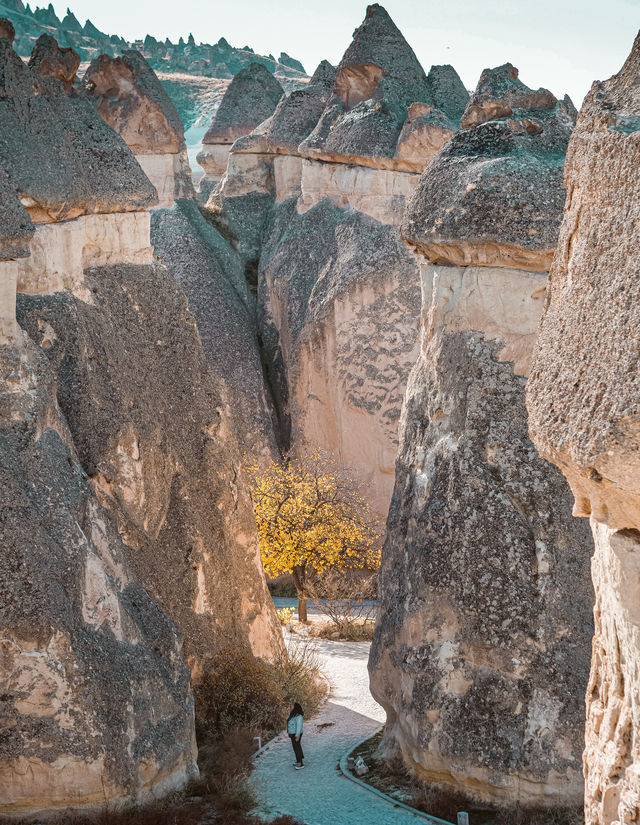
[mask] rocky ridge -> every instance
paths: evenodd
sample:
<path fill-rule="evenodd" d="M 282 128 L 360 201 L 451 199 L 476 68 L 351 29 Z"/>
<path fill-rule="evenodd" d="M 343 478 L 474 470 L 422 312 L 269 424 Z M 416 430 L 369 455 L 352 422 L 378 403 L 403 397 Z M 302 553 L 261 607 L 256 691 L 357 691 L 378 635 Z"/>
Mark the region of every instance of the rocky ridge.
<path fill-rule="evenodd" d="M 400 235 L 421 255 L 422 305 L 420 355 L 410 375 L 400 425 L 400 444 L 381 572 L 381 608 L 369 662 L 372 693 L 388 712 L 383 751 L 398 754 L 423 781 L 502 808 L 519 805 L 529 808 L 580 804 L 582 798 L 581 743 L 591 621 L 591 593 L 584 550 L 590 540 L 582 525 L 571 517 L 570 494 L 560 474 L 537 455 L 528 437 L 524 393 L 545 293 L 546 273 L 557 237 L 564 198 L 562 175 L 563 156 L 573 124 L 563 105 L 552 98 L 542 101 L 519 82 L 517 102 L 533 108 L 518 109 L 510 90 L 518 71 L 511 67 L 509 84 L 489 90 L 493 104 L 480 114 L 489 78 L 502 75 L 502 69 L 485 72 L 461 119 L 477 123 L 456 133 L 427 166 L 405 210 Z"/>
<path fill-rule="evenodd" d="M 527 391 L 530 433 L 540 453 L 563 471 L 575 497 L 574 514 L 590 518 L 595 547 L 591 570 L 596 597 L 593 653 L 587 697 L 586 745 L 584 759 L 586 794 L 585 814 L 587 823 L 636 823 L 640 817 L 640 692 L 638 668 L 640 646 L 639 571 L 638 397 L 637 378 L 638 268 L 640 112 L 640 34 L 620 72 L 606 81 L 594 83 L 583 104 L 568 149 L 565 170 L 567 197 L 557 250 L 550 273 L 550 288 L 539 332 L 538 349 Z"/>

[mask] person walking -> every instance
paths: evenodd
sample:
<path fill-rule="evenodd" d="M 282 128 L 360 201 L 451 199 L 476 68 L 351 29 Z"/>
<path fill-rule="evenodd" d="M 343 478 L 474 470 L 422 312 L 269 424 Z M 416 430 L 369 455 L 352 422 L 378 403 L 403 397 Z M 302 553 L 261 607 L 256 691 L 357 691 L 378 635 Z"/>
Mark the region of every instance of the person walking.
<path fill-rule="evenodd" d="M 295 702 L 291 707 L 289 715 L 287 719 L 287 731 L 290 737 L 296 760 L 293 766 L 297 770 L 304 768 L 303 762 L 304 756 L 301 745 L 301 739 L 303 731 L 303 710 L 299 703 Z"/>

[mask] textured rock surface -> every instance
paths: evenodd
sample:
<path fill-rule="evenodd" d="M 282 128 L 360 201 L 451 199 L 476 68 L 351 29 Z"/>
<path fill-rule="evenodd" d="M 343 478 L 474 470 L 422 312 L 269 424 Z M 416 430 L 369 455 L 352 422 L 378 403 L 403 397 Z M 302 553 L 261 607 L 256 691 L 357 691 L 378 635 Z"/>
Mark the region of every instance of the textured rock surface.
<path fill-rule="evenodd" d="M 511 121 L 493 121 L 458 133 L 427 166 L 408 206 L 400 233 L 423 255 L 421 355 L 410 377 L 400 426 L 400 446 L 381 575 L 382 607 L 370 658 L 371 690 L 387 711 L 388 725 L 383 748 L 398 753 L 426 784 L 442 786 L 495 805 L 541 807 L 579 804 L 582 798 L 581 745 L 592 601 L 585 550 L 590 545 L 585 525 L 572 518 L 569 492 L 560 473 L 538 456 L 528 437 L 524 394 L 547 280 L 545 269 L 557 237 L 563 201 L 562 160 L 571 125 L 562 111 L 551 109 L 538 118 L 539 130 Z"/>
<path fill-rule="evenodd" d="M 208 130 L 204 136 L 202 150 L 197 157 L 198 162 L 204 169 L 208 179 L 217 181 L 225 174 L 227 154 L 221 147 L 231 147 L 235 140 L 250 133 L 253 129 L 272 115 L 283 94 L 282 86 L 260 63 L 252 63 L 236 75 L 227 89 Z"/>
<path fill-rule="evenodd" d="M 84 83 L 89 96 L 96 99 L 98 114 L 124 139 L 158 192 L 158 208 L 170 207 L 175 198 L 194 197 L 194 192 L 184 138 L 184 128 L 177 112 L 158 78 L 141 54 L 135 51 L 125 51 L 121 57 L 113 59 L 104 54 L 90 65 L 85 74 Z"/>
<path fill-rule="evenodd" d="M 72 48 L 60 48 L 54 37 L 44 34 L 37 39 L 29 61 L 29 67 L 37 75 L 54 77 L 60 81 L 67 93 L 71 92 L 80 63 L 80 56 Z"/>
<path fill-rule="evenodd" d="M 430 260 L 441 264 L 505 266 L 548 272 L 557 239 L 559 219 L 564 201 L 563 172 L 564 155 L 573 123 L 563 103 L 553 108 L 519 114 L 519 118 L 495 120 L 458 132 L 425 169 L 402 226 L 403 236 Z"/>
<path fill-rule="evenodd" d="M 44 354 L 27 339 L 18 347 L 0 346 L 0 543 L 3 549 L 0 561 L 0 676 L 2 740 L 0 744 L 0 812 L 26 812 L 75 804 L 102 803 L 105 798 L 143 800 L 180 786 L 197 771 L 189 674 L 182 660 L 176 628 L 132 576 L 124 546 L 83 471 L 56 402 L 56 387 Z"/>
<path fill-rule="evenodd" d="M 397 231 L 353 210 L 339 210 L 326 201 L 299 216 L 293 200 L 278 207 L 260 259 L 260 282 L 261 332 L 270 375 L 285 388 L 279 394 L 287 398 L 292 425 L 291 442 L 299 452 L 317 446 L 332 453 L 337 460 L 354 469 L 362 481 L 371 485 L 371 501 L 380 515 L 386 514 L 392 486 L 398 418 L 407 375 L 416 358 L 419 297 L 416 263 L 398 239 Z"/>
<path fill-rule="evenodd" d="M 468 97 L 463 85 L 452 66 L 434 67 L 428 78 L 405 39 L 384 8 L 376 4 L 368 7 L 364 23 L 354 32 L 353 40 L 337 68 L 332 95 L 316 127 L 300 147 L 301 153 L 308 157 L 420 173 L 431 155 L 447 141 L 459 124 L 459 119 Z M 410 106 L 415 103 L 423 103 L 424 109 L 411 127 L 412 139 L 406 133 L 401 137 Z"/>
<path fill-rule="evenodd" d="M 250 292 L 241 258 L 203 218 L 194 201 L 181 201 L 173 210 L 157 212 L 153 217 L 152 236 L 154 247 L 184 292 L 195 319 L 205 355 L 212 371 L 224 387 L 224 414 L 243 451 L 253 461 L 275 456 L 274 430 L 277 424 L 265 383 L 258 338 L 255 296 Z"/>
<path fill-rule="evenodd" d="M 528 391 L 531 436 L 542 454 L 561 468 L 574 492 L 576 514 L 591 517 L 596 547 L 592 571 L 596 596 L 596 620 L 591 679 L 587 697 L 587 721 L 585 763 L 587 820 L 592 823 L 637 822 L 640 817 L 640 587 L 638 575 L 640 504 L 638 365 L 640 354 L 636 333 L 639 319 L 637 237 L 640 225 L 638 154 L 640 150 L 640 41 L 637 37 L 631 54 L 620 73 L 605 82 L 596 82 L 584 102 L 568 150 L 566 168 L 567 202 L 556 255 L 550 277 L 550 291 L 540 332 L 538 352 Z"/>
<path fill-rule="evenodd" d="M 66 95 L 61 83 L 52 76 L 37 75 L 18 57 L 7 40 L 0 41 L 0 164 L 34 222 L 70 219 L 84 214 L 143 210 L 156 200 L 155 191 L 121 138 L 98 117 L 91 104 L 78 94 Z"/>
<path fill-rule="evenodd" d="M 252 512 L 242 479 L 241 458 L 229 428 L 224 390 L 208 368 L 193 316 L 189 312 L 184 294 L 163 267 L 122 265 L 88 270 L 84 275 L 93 299 L 91 305 L 65 293 L 19 297 L 20 322 L 46 351 L 59 382 L 58 400 L 70 428 L 79 459 L 100 500 L 116 522 L 139 580 L 167 611 L 184 635 L 186 657 L 195 679 L 211 654 L 224 645 L 234 644 L 269 658 L 282 642 L 261 572 Z"/>
<path fill-rule="evenodd" d="M 238 139 L 234 147 L 234 152 L 277 153 L 297 156 L 299 145 L 311 132 L 316 125 L 329 99 L 335 78 L 335 68 L 326 61 L 321 61 L 307 86 L 281 98 L 272 115 L 268 117 L 246 136 Z"/>
<path fill-rule="evenodd" d="M 553 109 L 558 100 L 546 89 L 531 90 L 519 80 L 518 69 L 508 63 L 493 69 L 485 69 L 481 75 L 479 82 L 462 116 L 461 124 L 463 129 L 498 118 L 510 117 L 516 109 Z"/>

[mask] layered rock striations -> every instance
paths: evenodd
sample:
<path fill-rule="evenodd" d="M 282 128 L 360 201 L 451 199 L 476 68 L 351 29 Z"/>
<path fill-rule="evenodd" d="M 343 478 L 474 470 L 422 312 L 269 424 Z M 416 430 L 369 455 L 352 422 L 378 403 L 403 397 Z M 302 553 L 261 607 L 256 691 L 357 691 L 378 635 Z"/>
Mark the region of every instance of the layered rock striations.
<path fill-rule="evenodd" d="M 422 310 L 420 355 L 409 379 L 400 426 L 400 446 L 380 578 L 381 606 L 369 664 L 372 693 L 388 712 L 383 751 L 399 754 L 421 780 L 497 806 L 549 807 L 580 804 L 582 798 L 581 745 L 592 601 L 585 550 L 590 541 L 582 523 L 572 518 L 569 492 L 560 473 L 538 456 L 528 437 L 525 393 L 545 291 L 549 263 L 558 232 L 563 201 L 562 164 L 573 121 L 556 99 L 545 108 L 513 109 L 504 119 L 490 119 L 457 133 L 427 166 L 405 213 L 400 233 L 421 255 Z M 483 80 L 466 111 L 477 105 Z"/>
<path fill-rule="evenodd" d="M 137 51 L 125 51 L 121 57 L 111 58 L 107 55 L 102 55 L 90 65 L 83 77 L 88 96 L 96 99 L 98 112 L 105 122 L 120 134 L 155 187 L 158 194 L 158 208 L 170 207 L 176 198 L 193 197 L 194 193 L 184 137 L 184 128 L 177 111 L 154 72 L 144 58 Z"/>
<path fill-rule="evenodd" d="M 237 246 L 249 272 L 257 271 L 259 327 L 268 379 L 279 416 L 281 445 L 301 452 L 316 447 L 329 451 L 371 485 L 376 512 L 386 516 L 393 480 L 393 463 L 397 445 L 396 429 L 406 377 L 416 357 L 419 307 L 417 263 L 399 239 L 398 228 L 405 203 L 430 157 L 456 130 L 469 97 L 452 67 L 435 67 L 426 76 L 410 48 L 383 8 L 372 5 L 337 70 L 323 61 L 306 87 L 283 98 L 269 118 L 232 145 L 224 176 L 207 203 L 239 240 Z M 364 96 L 357 101 L 344 89 L 355 83 Z"/>
<path fill-rule="evenodd" d="M 153 262 L 149 208 L 157 202 L 156 191 L 122 138 L 96 114 L 94 102 L 72 88 L 74 65 L 52 42 L 41 40 L 31 66 L 24 65 L 6 39 L 0 41 L 0 188 L 2 192 L 0 243 L 0 439 L 1 508 L 0 615 L 3 649 L 0 666 L 5 735 L 0 750 L 0 811 L 17 814 L 57 807 L 102 803 L 106 800 L 141 801 L 182 786 L 196 771 L 190 674 L 181 655 L 182 638 L 192 677 L 198 677 L 215 651 L 230 645 L 270 658 L 283 644 L 262 575 L 253 519 L 222 381 L 211 369 L 185 295 L 166 267 Z M 141 82 L 134 91 L 141 107 L 152 105 L 153 92 Z M 15 322 L 16 287 L 21 328 Z"/>
<path fill-rule="evenodd" d="M 640 817 L 640 542 L 640 490 L 638 466 L 638 271 L 640 112 L 640 36 L 622 70 L 607 81 L 594 83 L 584 102 L 568 148 L 565 172 L 567 199 L 531 378 L 527 389 L 530 433 L 540 453 L 561 468 L 575 496 L 574 514 L 590 518 L 595 545 L 592 572 L 596 596 L 593 653 L 587 697 L 586 747 L 584 757 L 586 788 L 586 818 L 589 823 L 635 823 Z"/>

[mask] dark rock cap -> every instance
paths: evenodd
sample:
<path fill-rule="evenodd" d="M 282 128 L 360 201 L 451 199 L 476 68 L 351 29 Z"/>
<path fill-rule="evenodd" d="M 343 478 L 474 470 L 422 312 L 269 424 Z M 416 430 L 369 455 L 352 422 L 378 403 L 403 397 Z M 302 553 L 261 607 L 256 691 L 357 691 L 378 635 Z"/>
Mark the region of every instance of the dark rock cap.
<path fill-rule="evenodd" d="M 53 37 L 47 34 L 42 34 L 35 43 L 29 62 L 29 67 L 35 74 L 45 77 L 53 77 L 60 81 L 67 93 L 71 92 L 80 62 L 80 56 L 71 48 L 61 48 Z"/>
<path fill-rule="evenodd" d="M 417 103 L 434 110 L 434 125 L 441 138 L 445 137 L 441 127 L 452 131 L 458 128 L 460 115 L 469 97 L 453 67 L 434 67 L 428 78 L 413 51 L 384 8 L 376 4 L 368 7 L 365 21 L 354 33 L 353 40 L 338 66 L 332 95 L 315 129 L 299 146 L 300 154 L 307 157 L 409 171 L 422 171 L 429 155 L 434 153 L 421 133 L 407 142 L 403 137 L 405 158 L 394 158 L 410 106 Z M 425 122 L 414 127 L 422 133 L 421 127 L 430 125 Z"/>
<path fill-rule="evenodd" d="M 156 153 L 176 153 L 185 147 L 183 125 L 176 109 L 155 73 L 144 57 L 136 50 L 125 50 L 120 57 L 112 58 L 105 54 L 101 55 L 89 65 L 84 77 L 87 94 L 98 101 L 98 111 L 105 122 L 121 135 L 131 150 L 137 154 Z"/>
<path fill-rule="evenodd" d="M 281 98 L 272 116 L 258 125 L 250 135 L 238 139 L 234 144 L 233 152 L 279 153 L 297 155 L 299 144 L 309 135 L 316 125 L 331 95 L 335 74 L 335 67 L 326 61 L 322 61 L 317 68 L 310 82 L 307 86 Z"/>
<path fill-rule="evenodd" d="M 407 207 L 401 229 L 402 237 L 432 262 L 460 266 L 471 265 L 506 266 L 547 272 L 553 257 L 565 199 L 563 180 L 564 155 L 573 124 L 563 105 L 558 103 L 557 108 L 540 110 L 538 117 L 488 122 L 456 133 L 427 166 Z"/>
<path fill-rule="evenodd" d="M 275 77 L 260 63 L 253 62 L 236 74 L 226 91 L 221 103 L 203 140 L 203 144 L 231 144 L 239 137 L 249 134 L 254 128 L 272 114 L 283 94 L 282 87 Z"/>
<path fill-rule="evenodd" d="M 15 29 L 13 23 L 8 18 L 2 17 L 0 20 L 0 38 L 6 39 L 13 43 L 15 36 Z"/>
<path fill-rule="evenodd" d="M 0 170 L 0 261 L 11 260 L 29 256 L 29 241 L 34 233 L 35 229 L 28 214 L 20 202 L 14 189 L 9 182 L 5 172 Z"/>
<path fill-rule="evenodd" d="M 462 129 L 494 119 L 511 116 L 516 109 L 553 109 L 558 101 L 553 94 L 545 89 L 532 90 L 518 79 L 518 69 L 509 63 L 492 69 L 484 69 L 477 86 L 465 110 L 461 120 Z"/>
<path fill-rule="evenodd" d="M 51 77 L 39 77 L 20 59 L 7 40 L 0 39 L 0 163 L 33 220 L 39 222 L 67 219 L 83 214 L 142 210 L 157 201 L 156 192 L 125 143 L 99 116 L 90 102 L 79 94 L 67 95 L 58 81 Z"/>

